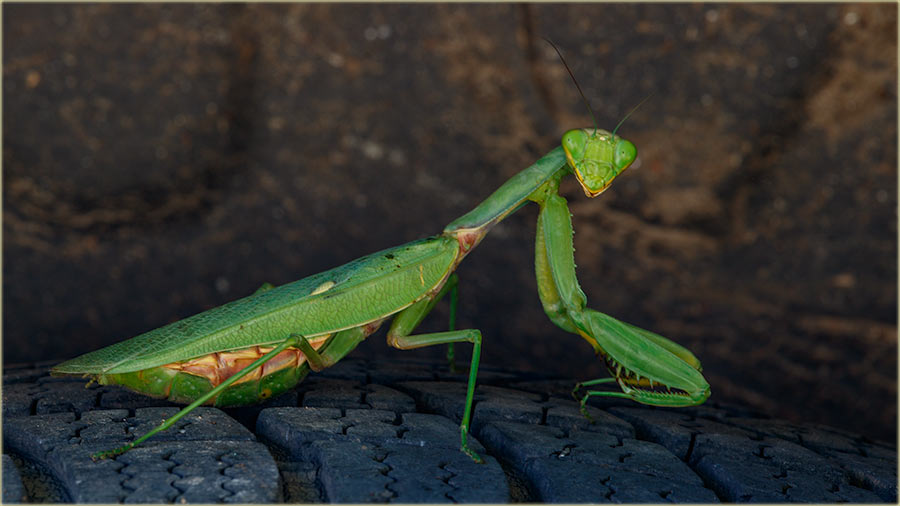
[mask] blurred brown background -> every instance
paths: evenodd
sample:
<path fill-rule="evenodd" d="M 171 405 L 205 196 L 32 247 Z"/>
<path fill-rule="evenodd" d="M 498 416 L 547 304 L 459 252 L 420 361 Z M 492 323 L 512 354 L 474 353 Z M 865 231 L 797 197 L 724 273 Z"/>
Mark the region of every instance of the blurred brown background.
<path fill-rule="evenodd" d="M 561 47 L 604 127 L 612 128 L 640 99 L 656 93 L 619 131 L 638 146 L 641 159 L 600 198 L 588 201 L 571 183 L 563 188 L 573 210 L 579 277 L 593 307 L 680 341 L 702 358 L 714 399 L 744 403 L 779 417 L 830 424 L 894 441 L 897 407 L 897 5 L 765 5 L 17 5 L 3 4 L 3 362 L 64 360 L 250 293 L 263 282 L 285 283 L 378 250 L 434 233 L 557 144 L 565 129 L 591 124 L 576 90 L 544 36 Z M 606 374 L 585 343 L 548 323 L 536 294 L 532 260 L 535 209 L 528 207 L 504 222 L 461 267 L 461 326 L 481 328 L 485 334 L 484 363 L 588 379 Z M 443 355 L 443 349 L 402 352 L 387 348 L 379 333 L 354 353 L 400 360 Z M 436 330 L 445 327 L 445 305 L 424 326 Z"/>

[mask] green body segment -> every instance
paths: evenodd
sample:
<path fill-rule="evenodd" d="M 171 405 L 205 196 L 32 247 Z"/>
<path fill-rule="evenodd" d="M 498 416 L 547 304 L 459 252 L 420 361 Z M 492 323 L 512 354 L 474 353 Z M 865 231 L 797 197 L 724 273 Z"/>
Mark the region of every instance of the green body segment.
<path fill-rule="evenodd" d="M 116 384 L 151 397 L 165 399 L 173 403 L 188 404 L 205 394 L 213 390 L 214 386 L 210 380 L 202 376 L 163 367 L 153 367 L 147 369 L 125 373 L 97 375 L 96 381 L 101 385 Z M 218 407 L 231 407 L 253 405 L 291 390 L 309 374 L 309 365 L 305 363 L 298 367 L 288 367 L 263 376 L 259 379 L 241 382 L 228 386 L 206 403 Z"/>
<path fill-rule="evenodd" d="M 444 230 L 445 234 L 465 229 L 478 229 L 489 228 L 526 203 L 530 194 L 556 175 L 567 164 L 564 150 L 559 147 L 551 151 L 532 165 L 510 178 L 479 205 L 469 212 L 447 225 Z"/>
<path fill-rule="evenodd" d="M 586 296 L 580 287 L 575 274 L 574 249 L 572 245 L 572 230 L 571 219 L 565 199 L 555 193 L 548 196 L 542 204 L 542 209 L 539 215 L 540 222 L 540 231 L 544 246 L 553 252 L 547 256 L 549 274 L 553 282 L 553 289 L 565 307 L 567 314 L 578 314 L 584 309 L 587 303 Z"/>
<path fill-rule="evenodd" d="M 588 334 L 595 338 L 602 351 L 608 367 L 625 394 L 637 402 L 660 406 L 690 406 L 704 403 L 710 394 L 709 386 L 699 370 L 655 342 L 645 338 L 631 326 L 602 313 L 589 309 L 585 312 L 583 324 Z"/>
<path fill-rule="evenodd" d="M 538 193 L 535 197 L 542 208 L 537 220 L 535 246 L 535 271 L 539 296 L 545 312 L 550 320 L 565 331 L 578 334 L 580 332 L 568 314 L 572 311 L 581 311 L 588 302 L 575 277 L 574 249 L 570 247 L 567 251 L 559 246 L 571 243 L 571 232 L 567 237 L 566 226 L 571 231 L 570 217 L 566 215 L 546 213 L 547 200 L 564 199 L 556 194 L 556 184 L 545 190 L 545 194 Z M 555 253 L 552 257 L 548 255 L 548 248 L 552 248 Z M 565 295 L 560 293 L 561 288 L 566 291 Z M 587 339 L 593 345 L 594 341 Z"/>
<path fill-rule="evenodd" d="M 441 284 L 449 274 L 458 252 L 457 242 L 449 237 L 438 236 L 413 242 L 366 256 L 343 266 L 237 300 L 63 363 L 53 368 L 55 374 L 112 374 L 134 372 L 207 355 L 213 353 L 279 343 L 293 332 L 309 338 L 363 325 L 383 318 L 408 306 Z M 316 294 L 317 289 L 332 283 L 331 288 Z"/>
<path fill-rule="evenodd" d="M 600 129 L 575 129 L 565 133 L 562 139 L 562 145 L 565 151 L 567 161 L 574 171 L 585 192 L 588 197 L 595 197 L 608 188 L 612 181 L 633 163 L 637 155 L 637 151 L 634 144 L 611 133 Z"/>
<path fill-rule="evenodd" d="M 641 338 L 646 339 L 653 342 L 679 358 L 698 371 L 702 373 L 702 366 L 700 361 L 694 354 L 684 347 L 664 337 L 652 332 L 624 322 L 620 322 L 634 332 Z"/>

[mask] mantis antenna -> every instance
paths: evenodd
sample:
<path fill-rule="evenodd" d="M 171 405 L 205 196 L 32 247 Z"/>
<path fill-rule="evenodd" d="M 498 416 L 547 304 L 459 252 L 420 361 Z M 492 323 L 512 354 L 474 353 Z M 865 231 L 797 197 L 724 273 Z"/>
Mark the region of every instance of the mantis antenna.
<path fill-rule="evenodd" d="M 548 38 L 544 37 L 543 39 L 556 51 L 582 97 L 584 103 L 587 108 L 595 126 L 595 134 L 599 127 L 589 102 L 580 87 L 573 73 L 569 67 L 560 51 L 554 43 Z"/>
<path fill-rule="evenodd" d="M 650 98 L 655 94 L 655 91 L 649 94 L 640 102 L 629 112 L 623 118 L 617 125 L 611 134 L 614 136 L 619 127 L 625 122 L 628 118 L 632 114 L 642 105 Z"/>

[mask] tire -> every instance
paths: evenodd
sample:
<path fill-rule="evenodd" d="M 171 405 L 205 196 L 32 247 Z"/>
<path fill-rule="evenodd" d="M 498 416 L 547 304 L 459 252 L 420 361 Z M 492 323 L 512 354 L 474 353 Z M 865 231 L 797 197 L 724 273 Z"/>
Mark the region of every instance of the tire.
<path fill-rule="evenodd" d="M 589 412 L 594 423 L 582 417 L 570 396 L 573 380 L 484 368 L 479 373 L 470 446 L 486 458 L 481 466 L 459 451 L 459 422 L 465 397 L 465 374 L 450 374 L 445 366 L 420 362 L 397 364 L 348 359 L 330 369 L 308 377 L 297 390 L 256 407 L 224 410 L 200 407 L 171 428 L 116 459 L 93 463 L 89 454 L 117 446 L 150 429 L 179 408 L 111 386 L 84 386 L 84 382 L 47 376 L 48 365 L 5 367 L 3 393 L 3 502 L 479 502 L 779 502 L 897 502 L 897 460 L 895 447 L 833 428 L 769 419 L 753 411 L 711 402 L 696 408 L 658 409 L 620 400 L 592 402 Z"/>

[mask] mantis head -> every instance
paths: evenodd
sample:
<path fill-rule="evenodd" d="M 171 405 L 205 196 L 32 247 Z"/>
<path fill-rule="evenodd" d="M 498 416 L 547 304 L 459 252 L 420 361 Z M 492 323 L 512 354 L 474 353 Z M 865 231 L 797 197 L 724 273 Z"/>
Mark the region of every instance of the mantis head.
<path fill-rule="evenodd" d="M 596 197 L 606 189 L 614 179 L 632 164 L 638 153 L 633 143 L 616 135 L 618 129 L 652 94 L 645 98 L 621 120 L 612 133 L 598 128 L 591 129 L 587 128 L 571 130 L 565 133 L 562 138 L 562 143 L 569 166 L 574 172 L 586 195 L 591 198 Z M 589 113 L 594 120 L 595 128 L 598 124 L 589 103 L 574 75 L 557 47 L 550 40 L 545 38 L 557 53 L 579 92 Z"/>
<path fill-rule="evenodd" d="M 567 131 L 562 138 L 562 145 L 569 165 L 582 187 L 586 195 L 592 198 L 597 196 L 609 186 L 615 178 L 631 165 L 637 156 L 637 150 L 633 143 L 605 130 L 584 128 Z"/>

